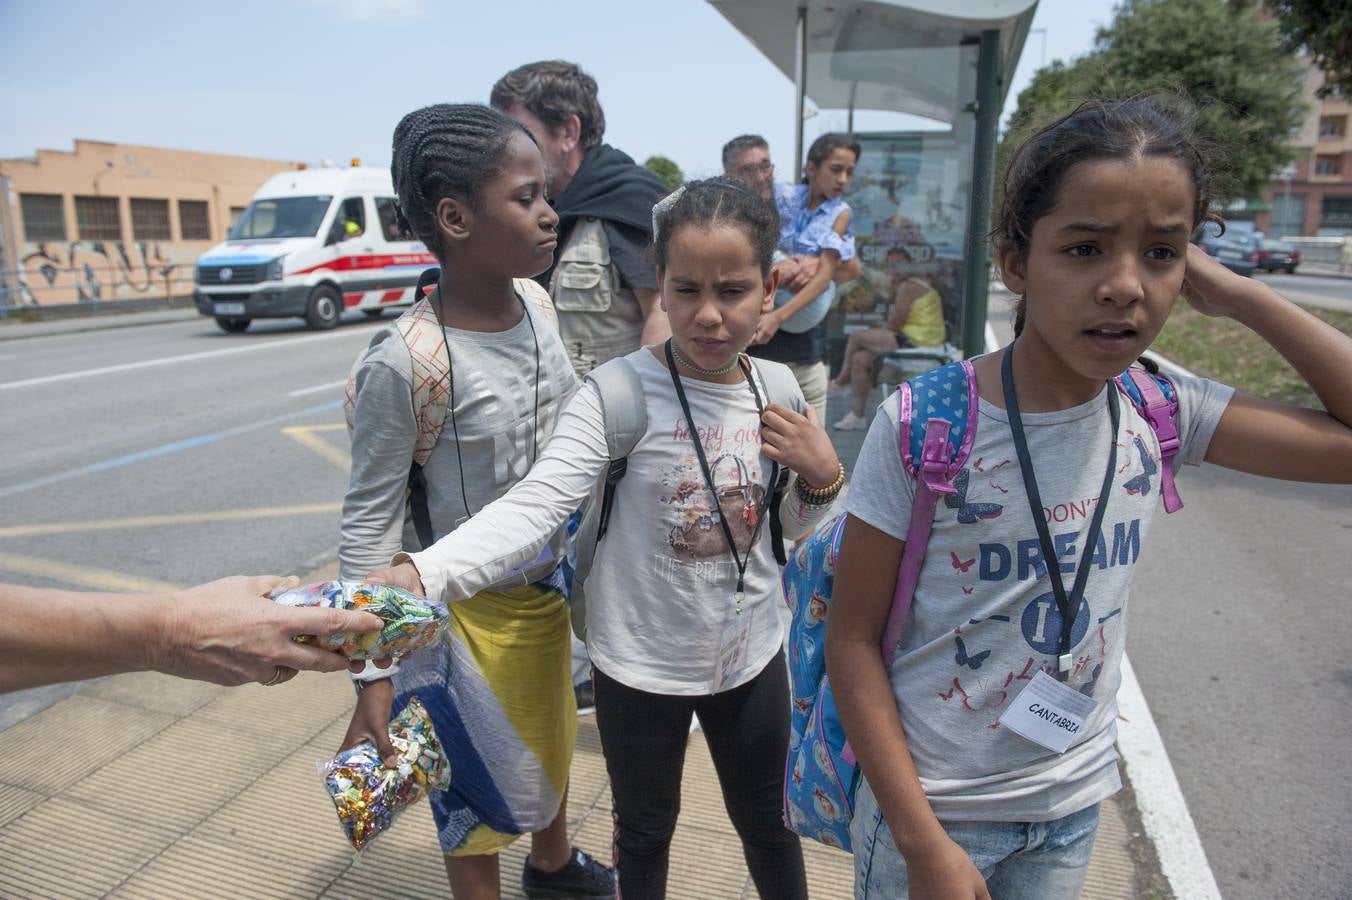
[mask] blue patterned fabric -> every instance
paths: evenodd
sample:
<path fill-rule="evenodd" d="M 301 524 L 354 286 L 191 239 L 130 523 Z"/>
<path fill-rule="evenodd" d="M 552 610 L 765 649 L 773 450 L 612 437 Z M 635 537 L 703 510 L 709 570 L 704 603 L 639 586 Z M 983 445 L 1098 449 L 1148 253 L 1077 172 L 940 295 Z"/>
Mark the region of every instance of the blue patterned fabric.
<path fill-rule="evenodd" d="M 853 215 L 843 238 L 834 232 L 833 227 L 841 212 L 851 210 L 844 198 L 825 199 L 815 210 L 807 210 L 809 186 L 804 184 L 793 185 L 775 184 L 776 205 L 780 219 L 780 236 L 779 249 L 785 253 L 818 256 L 826 249 L 838 251 L 842 262 L 850 260 L 856 255 Z"/>
<path fill-rule="evenodd" d="M 782 574 L 785 596 L 792 618 L 789 631 L 789 663 L 792 700 L 790 743 L 785 776 L 784 821 L 795 833 L 851 852 L 850 824 L 860 772 L 849 748 L 825 668 L 824 641 L 844 520 L 843 514 L 822 524 L 791 556 Z M 956 459 L 975 408 L 970 408 L 966 369 L 958 362 L 909 379 L 913 399 L 910 423 L 911 457 L 917 461 L 921 458 L 926 423 L 936 418 L 949 422 L 951 439 L 946 459 L 951 463 Z"/>
<path fill-rule="evenodd" d="M 1120 378 L 1124 388 L 1133 405 L 1139 410 L 1144 409 L 1144 400 L 1136 383 L 1125 371 Z M 1160 388 L 1166 399 L 1171 402 L 1177 402 L 1176 392 L 1172 383 L 1168 378 L 1161 375 L 1153 375 L 1151 376 Z"/>
<path fill-rule="evenodd" d="M 922 455 L 925 423 L 936 417 L 950 421 L 950 457 L 956 454 L 967 432 L 969 417 L 968 381 L 965 370 L 960 362 L 954 362 L 914 377 L 907 381 L 912 394 L 912 409 L 909 450 L 912 475 L 916 472 Z"/>
<path fill-rule="evenodd" d="M 845 736 L 825 672 L 824 649 L 826 618 L 831 600 L 837 554 L 844 521 L 843 514 L 824 523 L 795 551 L 783 573 L 785 596 L 792 615 L 788 647 L 792 701 L 790 743 L 785 778 L 784 820 L 792 831 L 834 847 L 850 851 L 849 821 L 859 774 L 857 764 L 844 759 Z"/>

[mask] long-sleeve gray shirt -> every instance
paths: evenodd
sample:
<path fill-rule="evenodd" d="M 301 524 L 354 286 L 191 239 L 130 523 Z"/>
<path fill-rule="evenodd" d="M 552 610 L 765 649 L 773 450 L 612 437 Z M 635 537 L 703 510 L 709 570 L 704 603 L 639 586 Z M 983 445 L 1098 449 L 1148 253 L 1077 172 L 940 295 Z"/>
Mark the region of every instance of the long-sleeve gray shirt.
<path fill-rule="evenodd" d="M 445 328 L 453 375 L 453 401 L 439 439 L 424 468 L 433 534 L 438 540 L 509 489 L 524 476 L 553 431 L 561 409 L 578 385 L 556 328 L 528 303 L 528 316 L 507 331 L 488 333 Z M 406 493 L 416 434 L 411 386 L 412 364 L 407 346 L 392 327 L 376 335 L 357 366 L 351 475 L 343 506 L 339 551 L 341 578 L 363 578 L 370 570 L 387 567 L 397 551 L 419 549 L 411 518 L 406 515 Z M 557 559 L 564 551 L 565 533 L 561 527 L 549 542 Z"/>

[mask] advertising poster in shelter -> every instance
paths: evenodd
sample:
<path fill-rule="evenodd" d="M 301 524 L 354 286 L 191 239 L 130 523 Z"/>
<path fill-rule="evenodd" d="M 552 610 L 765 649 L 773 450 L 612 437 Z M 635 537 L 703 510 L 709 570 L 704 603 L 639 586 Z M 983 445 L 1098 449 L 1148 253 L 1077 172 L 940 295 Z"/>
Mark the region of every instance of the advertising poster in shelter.
<path fill-rule="evenodd" d="M 855 134 L 863 150 L 847 198 L 854 212 L 854 227 L 862 274 L 840 294 L 832 332 L 837 335 L 883 323 L 888 316 L 898 290 L 908 279 L 919 279 L 938 291 L 942 301 L 948 342 L 960 343 L 963 296 L 963 247 L 968 216 L 969 166 L 963 166 L 952 131 Z"/>

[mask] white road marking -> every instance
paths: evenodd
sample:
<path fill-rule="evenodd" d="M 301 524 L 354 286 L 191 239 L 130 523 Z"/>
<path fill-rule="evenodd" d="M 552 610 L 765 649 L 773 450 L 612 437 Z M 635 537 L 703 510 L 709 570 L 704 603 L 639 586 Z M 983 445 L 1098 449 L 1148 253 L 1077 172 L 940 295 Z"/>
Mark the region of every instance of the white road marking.
<path fill-rule="evenodd" d="M 287 396 L 293 398 L 338 387 L 346 386 L 347 380 L 343 380 L 337 381 L 289 392 Z"/>
<path fill-rule="evenodd" d="M 1125 764 L 1145 831 L 1155 848 L 1161 867 L 1175 897 L 1197 900 L 1220 900 L 1221 895 L 1162 740 L 1125 652 L 1121 664 L 1121 682 L 1117 698 L 1119 715 L 1117 745 Z"/>
<path fill-rule="evenodd" d="M 1161 867 L 1175 897 L 1202 900 L 1220 900 L 1220 892 L 1161 737 L 1126 653 L 1121 660 L 1121 682 L 1117 697 L 1119 715 L 1117 747 L 1123 759 L 1146 834 L 1155 848 Z M 1150 355 L 1166 372 L 1196 378 L 1192 372 L 1152 351 Z M 996 349 L 997 341 L 988 320 L 985 337 L 988 351 Z"/>
<path fill-rule="evenodd" d="M 273 349 L 296 344 L 348 337 L 358 337 L 369 339 L 366 329 L 353 329 L 349 328 L 326 334 L 254 342 L 246 345 L 140 361 L 0 383 L 0 391 L 17 388 L 42 385 L 95 376 L 232 355 Z"/>
<path fill-rule="evenodd" d="M 81 476 L 111 469 L 195 448 L 257 430 L 264 429 L 302 417 L 336 410 L 342 406 L 341 401 L 331 401 L 258 421 L 250 422 L 220 432 L 200 435 L 74 468 L 48 474 L 26 482 L 0 488 L 0 498 L 12 496 Z"/>

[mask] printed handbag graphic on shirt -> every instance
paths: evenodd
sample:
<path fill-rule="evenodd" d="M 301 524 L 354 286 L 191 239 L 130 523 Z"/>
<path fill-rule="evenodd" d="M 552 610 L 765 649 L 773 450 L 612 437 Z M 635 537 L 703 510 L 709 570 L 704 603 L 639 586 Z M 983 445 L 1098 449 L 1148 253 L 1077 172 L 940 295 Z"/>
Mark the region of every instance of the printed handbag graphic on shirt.
<path fill-rule="evenodd" d="M 718 487 L 718 499 L 722 514 L 726 517 L 739 553 L 750 546 L 754 539 L 758 516 L 766 494 L 764 486 L 752 480 L 746 463 L 740 456 L 725 454 L 716 459 L 711 466 L 712 481 L 717 485 L 720 468 L 727 470 L 724 461 L 729 459 L 735 468 L 736 483 Z M 718 522 L 719 508 L 711 507 L 692 521 L 672 528 L 669 539 L 675 559 L 692 560 L 723 556 L 728 553 L 726 539 Z M 701 492 L 705 503 L 709 503 L 706 490 Z"/>

